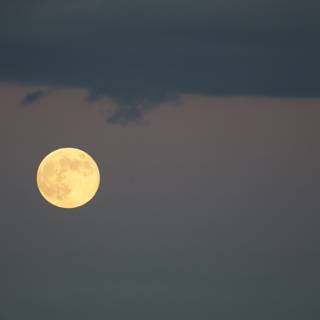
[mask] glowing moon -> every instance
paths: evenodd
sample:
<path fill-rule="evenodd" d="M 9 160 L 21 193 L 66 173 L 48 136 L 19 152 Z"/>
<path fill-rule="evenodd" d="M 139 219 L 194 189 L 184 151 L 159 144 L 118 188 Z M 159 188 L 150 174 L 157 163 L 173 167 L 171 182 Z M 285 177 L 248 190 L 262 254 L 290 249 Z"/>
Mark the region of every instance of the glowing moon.
<path fill-rule="evenodd" d="M 61 208 L 75 208 L 84 205 L 92 199 L 98 190 L 100 182 L 100 174 L 98 166 L 92 157 L 82 150 L 74 148 L 61 148 L 52 152 L 45 157 L 40 164 L 37 173 L 37 185 L 40 192 L 45 199 L 51 204 Z"/>

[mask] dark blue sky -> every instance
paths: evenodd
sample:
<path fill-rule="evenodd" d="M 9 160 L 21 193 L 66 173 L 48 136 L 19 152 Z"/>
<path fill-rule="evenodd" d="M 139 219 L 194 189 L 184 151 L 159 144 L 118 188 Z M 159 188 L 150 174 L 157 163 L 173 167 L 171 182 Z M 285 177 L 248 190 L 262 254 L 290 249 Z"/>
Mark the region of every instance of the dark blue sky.
<path fill-rule="evenodd" d="M 314 0 L 302 1 L 231 0 L 207 1 L 153 1 L 137 0 L 132 2 L 124 1 L 34 1 L 3 1 L 0 16 L 0 43 L 1 57 L 0 61 L 1 77 L 2 81 L 16 81 L 34 84 L 45 84 L 87 88 L 90 101 L 106 95 L 118 101 L 118 108 L 107 120 L 112 123 L 123 124 L 140 118 L 145 111 L 153 108 L 163 101 L 176 99 L 180 94 L 204 94 L 218 96 L 252 95 L 286 97 L 318 97 L 320 93 L 318 77 L 320 72 L 318 59 L 320 52 L 318 37 L 320 30 L 319 16 L 320 4 Z"/>

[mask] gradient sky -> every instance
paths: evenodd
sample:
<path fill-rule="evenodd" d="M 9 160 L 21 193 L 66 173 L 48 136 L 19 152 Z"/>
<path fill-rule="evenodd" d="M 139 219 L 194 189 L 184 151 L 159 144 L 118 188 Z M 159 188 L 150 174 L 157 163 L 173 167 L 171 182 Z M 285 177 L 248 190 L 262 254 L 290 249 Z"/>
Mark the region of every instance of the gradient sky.
<path fill-rule="evenodd" d="M 319 299 L 320 281 L 319 223 L 320 153 L 319 143 L 320 89 L 319 3 L 315 1 L 240 1 L 126 1 L 37 1 L 7 0 L 0 3 L 0 139 L 1 151 L 0 256 L 0 320 L 85 320 L 89 319 L 186 320 L 314 320 L 320 317 Z M 90 153 L 101 167 L 101 187 L 93 201 L 73 212 L 53 207 L 41 198 L 35 183 L 36 170 L 41 159 L 52 150 L 67 146 L 78 147 Z"/>

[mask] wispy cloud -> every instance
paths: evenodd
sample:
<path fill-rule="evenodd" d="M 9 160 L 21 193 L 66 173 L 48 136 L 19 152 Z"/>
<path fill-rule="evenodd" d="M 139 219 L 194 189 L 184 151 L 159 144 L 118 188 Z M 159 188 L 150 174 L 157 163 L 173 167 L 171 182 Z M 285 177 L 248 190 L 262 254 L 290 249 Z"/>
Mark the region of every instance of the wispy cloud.
<path fill-rule="evenodd" d="M 30 105 L 36 102 L 47 95 L 47 92 L 44 90 L 37 90 L 35 91 L 34 91 L 27 93 L 23 99 L 22 98 L 21 105 L 24 106 Z"/>

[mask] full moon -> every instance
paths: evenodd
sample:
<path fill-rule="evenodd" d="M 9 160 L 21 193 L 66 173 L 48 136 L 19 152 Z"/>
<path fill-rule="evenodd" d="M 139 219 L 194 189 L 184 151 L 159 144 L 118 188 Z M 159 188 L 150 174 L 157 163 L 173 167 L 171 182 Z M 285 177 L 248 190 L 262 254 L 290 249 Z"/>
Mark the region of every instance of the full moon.
<path fill-rule="evenodd" d="M 91 200 L 98 190 L 100 182 L 100 174 L 98 166 L 92 157 L 82 150 L 74 148 L 61 148 L 49 153 L 40 163 L 37 173 L 37 186 L 42 196 L 51 204 L 61 208 L 74 208 L 82 206 Z"/>

